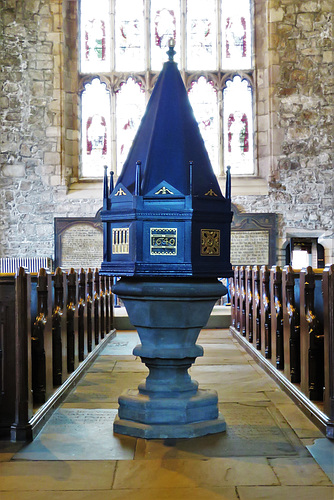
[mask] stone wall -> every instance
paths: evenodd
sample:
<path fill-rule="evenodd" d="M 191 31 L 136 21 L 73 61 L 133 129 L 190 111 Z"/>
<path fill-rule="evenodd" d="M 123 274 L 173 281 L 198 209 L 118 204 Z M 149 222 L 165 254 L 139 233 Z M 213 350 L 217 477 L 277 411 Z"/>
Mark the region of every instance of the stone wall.
<path fill-rule="evenodd" d="M 260 62 L 268 59 L 268 68 L 262 68 L 258 74 L 258 144 L 262 154 L 270 148 L 271 166 L 272 174 L 269 180 L 269 196 L 234 196 L 232 201 L 245 211 L 256 212 L 267 211 L 279 214 L 279 249 L 288 236 L 311 236 L 320 237 L 320 242 L 325 246 L 327 262 L 334 262 L 333 245 L 333 142 L 334 138 L 333 115 L 334 88 L 332 16 L 333 12 L 333 4 L 331 0 L 312 1 L 273 0 L 268 3 L 268 47 L 262 39 L 265 32 L 264 24 L 260 28 L 262 37 L 258 41 Z M 263 97 L 266 89 L 266 77 L 268 81 L 268 101 Z M 267 124 L 268 130 L 263 127 L 263 122 Z"/>
<path fill-rule="evenodd" d="M 69 189 L 71 182 L 78 180 L 78 118 L 76 14 L 77 0 L 2 0 L 0 7 L 0 144 L 0 256 L 54 256 L 53 219 L 58 216 L 94 216 L 101 205 L 102 186 L 93 192 L 86 190 L 83 183 L 78 190 Z M 279 216 L 279 248 L 290 235 L 321 237 L 327 252 L 327 261 L 333 260 L 333 129 L 331 123 L 333 112 L 333 51 L 331 26 L 332 0 L 293 1 L 289 0 L 255 0 L 256 30 L 255 46 L 257 53 L 256 91 L 257 123 L 256 132 L 259 175 L 269 180 L 269 195 L 248 196 L 232 193 L 233 201 L 242 210 L 248 212 L 276 212 Z"/>
<path fill-rule="evenodd" d="M 1 119 L 0 190 L 0 257 L 47 256 L 54 257 L 54 216 L 93 216 L 101 206 L 102 193 L 95 199 L 80 198 L 74 199 L 67 194 L 67 182 L 72 173 L 72 158 L 78 159 L 78 154 L 71 154 L 78 142 L 78 130 L 73 131 L 73 123 L 77 128 L 77 89 L 73 90 L 73 83 L 68 71 L 69 61 L 64 69 L 64 18 L 62 1 L 48 0 L 2 0 L 0 8 L 0 113 Z"/>

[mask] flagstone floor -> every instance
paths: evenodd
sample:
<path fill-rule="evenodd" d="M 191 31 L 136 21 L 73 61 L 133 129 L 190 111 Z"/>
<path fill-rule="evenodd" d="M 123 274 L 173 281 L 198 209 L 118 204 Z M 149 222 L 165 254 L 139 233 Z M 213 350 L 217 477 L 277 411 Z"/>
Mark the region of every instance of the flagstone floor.
<path fill-rule="evenodd" d="M 117 336 L 108 344 L 82 380 L 52 417 L 34 441 L 24 446 L 14 443 L 0 442 L 0 500 L 82 500 L 86 499 L 103 500 L 262 500 L 266 499 L 281 500 L 334 500 L 334 444 L 325 437 L 229 334 L 228 330 L 202 330 L 198 343 L 204 347 L 204 357 L 198 358 L 191 370 L 191 376 L 203 387 L 218 391 L 220 411 L 227 421 L 227 432 L 188 440 L 146 440 L 113 434 L 112 424 L 117 412 L 117 398 L 123 390 L 136 387 L 148 373 L 146 367 L 130 353 L 139 340 L 135 332 L 117 332 Z"/>

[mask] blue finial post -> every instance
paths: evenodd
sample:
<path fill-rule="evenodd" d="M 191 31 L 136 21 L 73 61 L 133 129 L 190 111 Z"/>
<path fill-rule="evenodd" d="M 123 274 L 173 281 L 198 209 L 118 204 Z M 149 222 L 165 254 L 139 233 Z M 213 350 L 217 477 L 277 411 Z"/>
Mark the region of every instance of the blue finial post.
<path fill-rule="evenodd" d="M 225 198 L 230 200 L 231 198 L 231 167 L 229 166 L 227 166 L 226 175 L 226 187 Z"/>
<path fill-rule="evenodd" d="M 110 195 L 114 189 L 114 173 L 112 170 L 110 173 Z"/>
<path fill-rule="evenodd" d="M 106 210 L 108 207 L 108 195 L 109 197 L 108 183 L 107 168 L 108 168 L 105 164 L 104 169 L 104 173 L 103 192 L 103 208 Z"/>
<path fill-rule="evenodd" d="M 110 175 L 109 190 L 109 194 L 111 194 L 113 192 L 114 188 L 114 172 L 112 171 L 110 171 Z M 111 206 L 110 198 L 108 196 L 108 210 L 110 210 Z"/>
<path fill-rule="evenodd" d="M 141 172 L 141 162 L 137 160 L 136 165 L 135 184 L 135 194 L 136 196 L 140 196 L 140 192 Z"/>
<path fill-rule="evenodd" d="M 192 195 L 193 185 L 193 161 L 189 161 L 189 194 Z"/>
<path fill-rule="evenodd" d="M 174 49 L 175 45 L 175 40 L 172 38 L 171 38 L 168 43 L 169 50 L 167 52 L 168 57 L 170 62 L 174 62 L 174 56 L 176 53 Z"/>

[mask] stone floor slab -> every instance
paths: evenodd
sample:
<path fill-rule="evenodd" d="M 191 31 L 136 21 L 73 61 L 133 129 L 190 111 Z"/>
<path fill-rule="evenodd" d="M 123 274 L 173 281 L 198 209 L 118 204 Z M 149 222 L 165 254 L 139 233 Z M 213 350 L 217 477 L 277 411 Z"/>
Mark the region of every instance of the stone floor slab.
<path fill-rule="evenodd" d="M 112 484 L 116 463 L 115 461 L 42 461 L 12 461 L 5 463 L 0 463 L 0 492 L 6 491 L 14 492 L 21 491 L 70 490 L 101 490 L 110 489 Z M 16 496 L 12 496 L 12 500 L 16 500 Z"/>
<path fill-rule="evenodd" d="M 117 401 L 113 402 L 100 401 L 98 402 L 86 402 L 82 401 L 80 402 L 75 402 L 69 403 L 65 402 L 61 407 L 62 408 L 72 408 L 91 409 L 118 409 L 119 406 Z"/>
<path fill-rule="evenodd" d="M 125 460 L 134 458 L 135 440 L 126 436 L 114 435 L 113 430 L 113 423 L 118 410 L 92 409 L 66 409 L 62 408 L 56 411 L 37 438 L 32 442 L 23 447 L 14 457 L 15 460 L 114 460 Z"/>
<path fill-rule="evenodd" d="M 91 366 L 88 371 L 89 372 L 102 373 L 112 372 L 116 363 L 117 358 L 110 356 L 104 356 L 100 355 L 97 359 Z"/>
<path fill-rule="evenodd" d="M 131 355 L 133 350 L 140 341 L 137 332 L 121 332 L 117 331 L 116 337 L 109 342 L 103 350 L 102 354 L 105 355 Z"/>
<path fill-rule="evenodd" d="M 134 373 L 138 372 L 143 373 L 142 377 L 146 377 L 148 375 L 149 371 L 145 364 L 141 362 L 140 358 L 129 361 L 127 360 L 121 360 L 116 362 L 113 372 L 114 374 L 117 373 L 130 373 L 128 372 Z"/>
<path fill-rule="evenodd" d="M 194 488 L 188 489 L 180 488 L 141 490 L 128 489 L 120 490 L 101 490 L 79 491 L 35 491 L 15 492 L 15 499 L 12 492 L 1 492 L 1 500 L 45 500 L 47 497 L 47 500 L 237 500 L 238 498 L 235 488 L 230 487 L 224 488 L 211 488 Z"/>
<path fill-rule="evenodd" d="M 129 388 L 136 388 L 140 382 L 146 378 L 144 373 L 117 373 L 113 374 L 93 373 L 87 373 L 87 374 L 82 382 L 80 382 L 75 390 L 70 394 L 66 400 L 67 403 L 90 402 L 117 402 L 120 394 Z"/>
<path fill-rule="evenodd" d="M 120 461 L 117 467 L 113 489 L 126 489 L 130 483 L 134 489 L 169 488 L 194 488 L 199 487 L 204 488 L 243 485 L 271 485 L 278 484 L 278 480 L 265 459 L 256 457 L 244 457 L 240 458 L 230 457 L 204 460 L 177 460 L 173 459 L 163 460 L 146 460 Z"/>
<path fill-rule="evenodd" d="M 307 448 L 322 469 L 334 484 L 334 442 L 326 438 L 315 439 L 314 442 L 307 445 Z"/>
<path fill-rule="evenodd" d="M 310 438 L 323 437 L 323 435 L 319 429 L 313 424 L 311 420 L 307 418 L 303 412 L 293 403 L 291 398 L 289 403 L 283 404 L 278 403 L 276 406 L 289 424 L 300 438 Z"/>
<path fill-rule="evenodd" d="M 188 440 L 138 440 L 134 459 L 166 459 L 175 458 L 200 459 L 212 457 L 271 456 L 294 456 L 308 453 L 288 425 L 280 420 L 280 416 L 273 406 L 263 401 L 262 406 L 249 404 L 245 405 L 237 403 L 233 404 L 222 404 L 218 406 L 227 423 L 227 429 L 225 433 Z"/>
<path fill-rule="evenodd" d="M 269 463 L 272 467 L 279 480 L 282 485 L 294 486 L 301 485 L 326 486 L 331 484 L 331 482 L 325 473 L 321 469 L 312 457 L 278 457 L 280 458 L 269 459 Z"/>
<path fill-rule="evenodd" d="M 334 492 L 332 487 L 306 486 L 280 486 L 266 487 L 268 486 L 261 487 L 238 487 L 237 489 L 240 500 L 314 500 L 333 500 L 333 496 Z"/>

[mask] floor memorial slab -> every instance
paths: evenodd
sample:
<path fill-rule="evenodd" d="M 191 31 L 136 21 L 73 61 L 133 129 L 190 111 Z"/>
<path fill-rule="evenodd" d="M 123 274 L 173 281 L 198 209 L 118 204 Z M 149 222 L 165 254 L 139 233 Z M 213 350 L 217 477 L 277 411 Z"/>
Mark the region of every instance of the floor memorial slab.
<path fill-rule="evenodd" d="M 102 354 L 105 355 L 132 355 L 133 350 L 136 345 L 140 343 L 139 336 L 135 331 L 130 333 L 125 333 L 117 334 L 115 338 L 111 340 L 108 344 L 104 349 Z"/>
<path fill-rule="evenodd" d="M 135 459 L 174 458 L 183 458 L 202 459 L 206 457 L 251 456 L 269 456 L 273 457 L 302 455 L 308 454 L 288 425 L 282 421 L 281 417 L 272 405 L 264 403 L 260 405 L 245 404 L 226 404 L 218 405 L 226 419 L 227 427 L 226 433 L 186 440 L 155 440 L 149 441 L 139 440 L 136 448 Z"/>
<path fill-rule="evenodd" d="M 113 422 L 117 413 L 117 409 L 73 409 L 63 408 L 56 411 L 37 438 L 19 451 L 14 458 L 18 460 L 109 460 L 132 459 L 134 455 L 135 440 L 126 436 L 117 436 L 113 434 Z"/>

